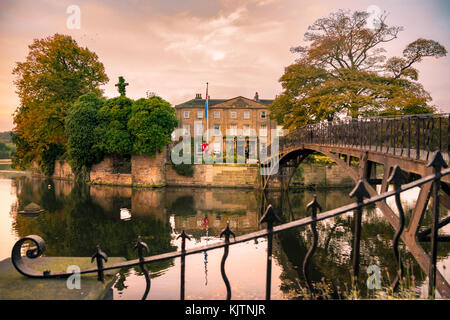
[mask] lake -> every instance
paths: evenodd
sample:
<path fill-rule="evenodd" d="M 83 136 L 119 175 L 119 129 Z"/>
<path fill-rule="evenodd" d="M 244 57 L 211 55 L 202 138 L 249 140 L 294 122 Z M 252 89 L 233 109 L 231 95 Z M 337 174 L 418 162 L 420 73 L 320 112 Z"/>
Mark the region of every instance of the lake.
<path fill-rule="evenodd" d="M 229 220 L 231 229 L 239 236 L 260 229 L 262 195 L 258 191 L 246 189 L 192 188 L 171 188 L 151 189 L 75 184 L 69 181 L 39 179 L 26 176 L 15 176 L 0 175 L 0 260 L 10 257 L 12 247 L 17 240 L 27 235 L 36 234 L 44 239 L 47 247 L 45 256 L 91 257 L 97 244 L 111 257 L 115 256 L 136 259 L 138 255 L 133 249 L 139 234 L 148 245 L 152 255 L 181 249 L 181 242 L 175 238 L 184 230 L 192 239 L 186 243 L 186 249 L 222 241 L 218 236 Z M 328 298 L 342 298 L 350 282 L 353 217 L 352 212 L 318 223 L 319 244 L 311 263 L 311 278 Z M 311 243 L 311 232 L 308 226 L 274 235 L 272 275 L 272 299 L 298 299 L 305 291 L 305 280 L 302 273 L 303 259 Z M 267 244 L 265 237 L 231 246 L 225 269 L 231 285 L 233 299 L 265 299 L 266 254 Z M 370 207 L 364 210 L 362 223 L 361 266 L 359 288 L 363 297 L 371 294 L 366 285 L 368 267 L 375 264 L 380 268 L 382 285 L 388 285 L 397 271 L 391 245 L 394 231 L 378 209 Z M 185 299 L 224 299 L 227 293 L 219 270 L 223 248 L 186 257 Z M 287 194 L 269 191 L 267 201 L 273 205 L 277 214 L 286 222 L 307 216 L 306 205 L 316 195 L 324 211 L 353 202 L 348 196 L 350 189 L 291 191 Z M 180 258 L 147 265 L 153 278 L 148 299 L 179 299 Z M 145 280 L 138 267 L 122 271 L 113 288 L 114 299 L 140 299 L 145 290 Z M 408 276 L 412 279 L 419 295 L 423 296 L 427 290 L 427 277 L 400 241 L 401 255 L 408 267 Z M 438 268 L 449 282 L 450 243 L 439 243 Z M 32 202 L 37 204 L 46 211 L 36 217 L 26 217 L 16 213 Z M 407 216 L 414 204 L 419 190 L 413 189 L 401 195 Z M 431 219 L 428 213 L 423 220 L 426 225 Z M 442 217 L 448 215 L 447 210 L 442 209 Z M 450 233 L 447 225 L 442 232 Z M 393 199 L 389 199 L 387 204 L 393 204 Z"/>

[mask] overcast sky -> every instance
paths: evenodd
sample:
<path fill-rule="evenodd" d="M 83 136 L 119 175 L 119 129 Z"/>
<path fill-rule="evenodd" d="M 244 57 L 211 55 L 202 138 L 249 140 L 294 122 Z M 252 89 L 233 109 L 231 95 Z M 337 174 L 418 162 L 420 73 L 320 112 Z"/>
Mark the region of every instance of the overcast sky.
<path fill-rule="evenodd" d="M 129 84 L 126 95 L 135 99 L 145 96 L 146 91 L 155 92 L 174 105 L 195 97 L 196 92 L 205 95 L 206 82 L 210 83 L 209 92 L 211 98 L 230 98 L 241 95 L 252 98 L 257 90 L 261 99 L 272 99 L 282 91 L 278 81 L 285 68 L 297 58 L 288 49 L 303 43 L 303 35 L 315 20 L 339 9 L 364 10 L 372 6 L 389 13 L 387 24 L 404 26 L 398 39 L 386 45 L 387 56 L 400 55 L 405 46 L 419 37 L 436 40 L 450 50 L 450 0 L 444 0 L 272 0 L 150 0 L 86 1 L 0 0 L 0 131 L 10 130 L 13 126 L 12 115 L 19 102 L 12 82 L 14 78 L 11 72 L 16 62 L 24 61 L 33 39 L 46 37 L 58 33 L 71 35 L 80 45 L 96 52 L 105 66 L 110 82 L 103 87 L 106 97 L 113 97 L 118 95 L 115 85 L 119 76 L 123 76 Z M 428 58 L 418 65 L 420 81 L 433 98 L 433 103 L 446 112 L 450 112 L 450 61 L 448 56 L 440 59 Z M 68 29 L 67 22 L 69 15 L 66 8 L 76 4 L 81 10 L 80 29 Z"/>

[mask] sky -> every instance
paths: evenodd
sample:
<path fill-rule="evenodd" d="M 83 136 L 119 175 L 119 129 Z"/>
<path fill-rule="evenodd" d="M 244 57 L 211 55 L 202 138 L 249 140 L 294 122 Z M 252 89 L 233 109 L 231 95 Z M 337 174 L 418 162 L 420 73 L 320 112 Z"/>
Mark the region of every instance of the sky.
<path fill-rule="evenodd" d="M 13 126 L 13 114 L 19 103 L 13 83 L 14 79 L 12 72 L 16 62 L 24 61 L 28 52 L 28 47 L 34 39 L 47 37 L 59 32 L 72 36 L 80 46 L 88 48 L 96 53 L 103 64 L 110 81 L 102 87 L 107 98 L 118 96 L 116 85 L 119 76 L 123 76 L 128 83 L 127 96 L 134 99 L 145 97 L 147 91 L 155 93 L 175 105 L 194 98 L 196 93 L 205 94 L 207 81 L 211 99 L 227 99 L 239 96 L 251 98 L 258 92 L 260 99 L 272 99 L 282 91 L 279 79 L 287 66 L 293 63 L 298 56 L 290 52 L 291 47 L 305 44 L 303 35 L 314 21 L 340 9 L 366 10 L 370 7 L 389 14 L 386 23 L 405 27 L 398 38 L 384 46 L 388 56 L 400 56 L 407 44 L 419 38 L 434 39 L 450 50 L 450 0 L 444 0 L 213 0 L 120 0 L 96 1 L 0 0 L 0 131 L 12 130 Z M 432 97 L 432 102 L 444 112 L 450 112 L 450 57 L 427 58 L 415 67 L 419 70 L 419 80 Z M 68 10 L 75 5 L 80 9 L 79 28 L 73 28 L 74 11 Z"/>

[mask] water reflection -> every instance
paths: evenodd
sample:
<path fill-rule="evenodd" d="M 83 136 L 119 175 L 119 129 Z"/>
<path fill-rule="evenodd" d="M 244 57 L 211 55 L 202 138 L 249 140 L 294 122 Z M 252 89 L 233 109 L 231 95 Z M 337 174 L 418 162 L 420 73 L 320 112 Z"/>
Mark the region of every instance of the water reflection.
<path fill-rule="evenodd" d="M 305 207 L 315 193 L 324 211 L 353 202 L 348 196 L 350 190 L 343 189 L 314 192 L 308 191 L 286 194 L 271 192 L 264 196 L 252 190 L 189 188 L 139 189 L 103 186 L 92 186 L 65 181 L 41 180 L 22 177 L 0 180 L 0 186 L 9 183 L 17 198 L 11 209 L 12 229 L 10 233 L 1 235 L 3 241 L 11 241 L 30 234 L 37 234 L 47 241 L 47 256 L 91 256 L 98 243 L 109 256 L 121 256 L 131 260 L 138 257 L 133 247 L 139 234 L 148 245 L 151 255 L 180 249 L 180 240 L 175 239 L 184 229 L 193 239 L 186 242 L 186 248 L 222 241 L 217 237 L 228 222 L 236 235 L 245 234 L 260 229 L 259 221 L 264 203 L 270 203 L 284 222 L 295 220 L 307 216 Z M 317 250 L 312 259 L 310 272 L 313 283 L 324 283 L 320 289 L 333 298 L 339 298 L 350 281 L 353 228 L 353 216 L 351 212 L 344 215 L 317 223 L 319 239 Z M 304 227 L 279 234 L 274 237 L 272 288 L 272 299 L 300 299 L 306 287 L 302 272 L 303 259 L 311 243 L 311 230 Z M 263 299 L 265 291 L 266 240 L 262 238 L 231 246 L 226 268 L 234 299 Z M 363 296 L 368 296 L 366 270 L 369 265 L 375 264 L 381 267 L 383 285 L 388 285 L 396 271 L 391 244 L 394 231 L 378 210 L 373 206 L 365 209 L 362 224 L 360 289 Z M 223 299 L 227 293 L 220 275 L 220 261 L 224 250 L 215 250 L 186 257 L 186 299 Z M 180 263 L 179 258 L 148 265 L 153 281 L 148 299 L 179 299 Z M 145 280 L 138 267 L 122 271 L 114 287 L 114 299 L 139 299 L 145 289 Z M 408 276 L 414 276 L 418 287 L 425 285 L 426 277 L 401 242 L 400 249 L 402 258 L 409 267 Z M 33 201 L 46 211 L 34 218 L 24 217 L 14 213 L 21 210 Z M 449 263 L 449 243 L 441 243 L 439 247 L 439 268 L 446 278 L 444 266 Z M 406 214 L 409 219 L 417 190 L 405 195 Z M 424 224 L 429 224 L 430 218 L 428 213 L 424 219 Z M 447 216 L 447 210 L 443 209 L 442 217 Z"/>

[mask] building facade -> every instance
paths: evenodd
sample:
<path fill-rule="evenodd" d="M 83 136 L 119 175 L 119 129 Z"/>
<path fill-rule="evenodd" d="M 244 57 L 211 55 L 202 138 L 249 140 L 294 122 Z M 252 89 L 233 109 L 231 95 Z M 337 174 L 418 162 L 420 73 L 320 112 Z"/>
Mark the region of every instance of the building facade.
<path fill-rule="evenodd" d="M 273 133 L 280 136 L 284 133 L 280 126 L 277 126 L 276 122 L 270 119 L 268 107 L 274 100 L 260 100 L 256 92 L 254 99 L 250 99 L 240 96 L 230 99 L 209 99 L 207 120 L 205 117 L 205 99 L 198 93 L 194 99 L 175 106 L 180 128 L 184 129 L 184 134 L 193 137 L 203 136 L 203 141 L 208 140 L 210 151 L 217 156 L 227 152 L 230 153 L 230 148 L 233 148 L 235 154 L 242 154 L 243 149 L 246 158 L 254 159 L 253 155 L 259 155 L 260 150 L 264 149 L 271 141 Z M 202 154 L 201 145 L 197 144 L 194 149 L 196 154 Z M 209 133 L 206 133 L 208 123 Z"/>

